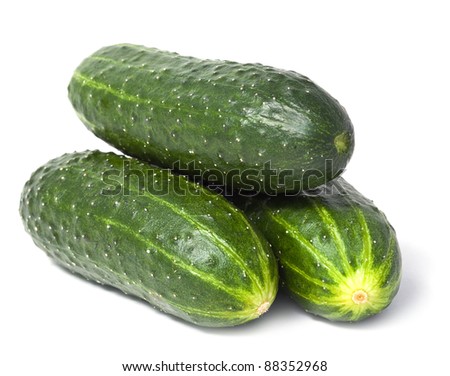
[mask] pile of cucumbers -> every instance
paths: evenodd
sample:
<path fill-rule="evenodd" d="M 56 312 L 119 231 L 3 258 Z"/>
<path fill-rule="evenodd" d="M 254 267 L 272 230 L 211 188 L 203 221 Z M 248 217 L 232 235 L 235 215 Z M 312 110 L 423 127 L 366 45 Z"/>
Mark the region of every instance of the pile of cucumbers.
<path fill-rule="evenodd" d="M 136 45 L 124 44 L 102 48 L 84 60 L 75 71 L 68 87 L 70 101 L 82 122 L 97 136 L 120 150 L 123 154 L 88 151 L 66 154 L 50 161 L 33 173 L 22 192 L 20 211 L 26 229 L 37 246 L 64 267 L 90 280 L 114 287 L 145 300 L 162 311 L 198 325 L 215 327 L 234 326 L 259 317 L 269 309 L 276 296 L 279 285 L 284 286 L 295 301 L 308 312 L 331 320 L 357 321 L 376 314 L 388 306 L 398 291 L 401 277 L 401 256 L 395 232 L 383 213 L 340 176 L 351 157 L 354 147 L 353 126 L 344 108 L 329 94 L 306 77 L 294 72 L 261 65 L 198 59 Z"/>

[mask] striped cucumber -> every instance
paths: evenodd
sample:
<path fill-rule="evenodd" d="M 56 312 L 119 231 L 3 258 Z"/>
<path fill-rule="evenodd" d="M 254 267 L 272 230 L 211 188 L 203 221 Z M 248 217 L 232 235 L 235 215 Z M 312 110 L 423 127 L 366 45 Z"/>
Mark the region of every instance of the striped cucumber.
<path fill-rule="evenodd" d="M 240 210 L 234 207 L 221 196 L 170 172 L 132 159 L 110 153 L 88 152 L 66 154 L 49 162 L 34 172 L 24 188 L 21 199 L 20 212 L 26 228 L 37 245 L 64 267 L 90 280 L 115 287 L 126 293 L 139 297 L 168 313 L 202 326 L 234 326 L 256 318 L 269 308 L 276 295 L 278 278 L 276 262 L 266 241 L 259 237 Z"/>
<path fill-rule="evenodd" d="M 353 126 L 344 108 L 324 90 L 300 74 L 257 64 L 241 64 L 229 61 L 203 60 L 140 46 L 125 44 L 102 48 L 83 61 L 75 71 L 68 87 L 70 101 L 84 124 L 97 136 L 125 153 L 192 176 L 211 180 L 229 187 L 272 193 L 292 192 L 316 187 L 332 179 L 341 173 L 352 155 L 354 144 Z"/>
<path fill-rule="evenodd" d="M 356 321 L 378 313 L 389 305 L 396 294 L 399 287 L 401 276 L 401 256 L 395 232 L 383 213 L 342 178 L 338 178 L 319 190 L 315 195 L 304 195 L 299 197 L 258 199 L 247 202 L 246 212 L 271 243 L 280 263 L 282 282 L 296 301 L 308 311 L 331 320 L 346 321 Z"/>

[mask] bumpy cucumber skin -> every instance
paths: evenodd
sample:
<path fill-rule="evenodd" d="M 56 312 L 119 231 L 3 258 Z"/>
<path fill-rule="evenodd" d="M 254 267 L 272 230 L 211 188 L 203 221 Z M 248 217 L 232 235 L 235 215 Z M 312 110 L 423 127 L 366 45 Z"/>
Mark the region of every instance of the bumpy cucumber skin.
<path fill-rule="evenodd" d="M 391 303 L 399 288 L 401 277 L 401 255 L 395 232 L 383 213 L 342 178 L 338 178 L 332 182 L 307 196 L 260 198 L 242 202 L 250 219 L 256 224 L 272 245 L 280 266 L 280 279 L 294 299 L 307 311 L 334 321 L 358 321 L 382 311 Z"/>
<path fill-rule="evenodd" d="M 68 88 L 70 100 L 81 120 L 95 135 L 129 155 L 169 168 L 173 166 L 192 175 L 198 173 L 219 183 L 238 188 L 272 193 L 291 192 L 314 188 L 339 175 L 345 167 L 353 152 L 354 140 L 353 126 L 345 110 L 336 100 L 306 77 L 291 71 L 286 71 L 258 64 L 241 64 L 227 61 L 203 60 L 145 47 L 125 44 L 102 48 L 83 61 L 75 71 Z"/>
<path fill-rule="evenodd" d="M 267 242 L 258 236 L 243 214 L 222 197 L 181 177 L 147 164 L 111 153 L 87 152 L 67 154 L 51 161 L 34 172 L 24 188 L 21 199 L 20 211 L 25 227 L 37 245 L 64 267 L 90 280 L 115 287 L 126 293 L 143 299 L 166 312 L 198 325 L 216 327 L 237 325 L 256 318 L 270 306 L 276 295 L 278 278 L 276 262 Z M 112 195 L 115 182 L 120 182 L 127 173 L 130 177 L 129 190 Z M 146 189 L 139 190 L 136 177 L 142 173 L 146 176 Z M 121 178 L 103 175 L 112 170 L 121 172 Z M 124 162 L 130 164 L 124 171 Z"/>

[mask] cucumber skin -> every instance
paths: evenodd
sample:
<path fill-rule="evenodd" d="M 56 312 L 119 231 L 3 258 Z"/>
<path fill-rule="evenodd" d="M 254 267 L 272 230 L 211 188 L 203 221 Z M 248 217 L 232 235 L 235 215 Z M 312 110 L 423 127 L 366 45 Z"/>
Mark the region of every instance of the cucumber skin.
<path fill-rule="evenodd" d="M 278 273 L 275 259 L 267 242 L 256 234 L 242 213 L 223 198 L 194 183 L 188 182 L 185 178 L 135 160 L 110 153 L 88 152 L 66 154 L 49 162 L 37 170 L 26 184 L 21 197 L 20 211 L 25 227 L 37 245 L 62 266 L 90 280 L 115 287 L 128 294 L 144 299 L 163 311 L 198 325 L 218 327 L 237 325 L 256 318 L 267 309 L 275 297 L 278 283 Z M 129 194 L 103 195 L 101 190 L 112 188 L 101 179 L 106 170 L 123 171 L 123 161 L 129 162 L 129 175 L 135 175 L 142 171 L 151 171 L 147 183 L 147 192 L 133 190 L 137 180 L 131 181 Z M 188 195 L 176 194 L 188 190 Z"/>
<path fill-rule="evenodd" d="M 292 297 L 308 312 L 335 321 L 358 321 L 373 315 L 383 310 L 391 303 L 399 288 L 401 277 L 401 255 L 395 232 L 384 214 L 376 206 L 341 177 L 314 191 L 295 197 L 287 197 L 255 198 L 238 202 L 235 198 L 235 203 L 244 208 L 252 222 L 257 226 L 272 245 L 280 266 L 280 276 L 281 284 L 286 287 Z M 368 296 L 368 304 L 355 304 L 352 292 L 364 290 Z"/>
<path fill-rule="evenodd" d="M 203 60 L 145 47 L 125 44 L 105 47 L 83 61 L 76 70 L 68 87 L 69 99 L 83 123 L 97 136 L 127 154 L 165 167 L 178 169 L 189 175 L 198 175 L 235 188 L 265 192 L 271 194 L 290 192 L 314 188 L 338 176 L 348 163 L 354 148 L 353 126 L 344 108 L 324 90 L 300 74 L 257 64 L 241 64 L 229 61 Z"/>

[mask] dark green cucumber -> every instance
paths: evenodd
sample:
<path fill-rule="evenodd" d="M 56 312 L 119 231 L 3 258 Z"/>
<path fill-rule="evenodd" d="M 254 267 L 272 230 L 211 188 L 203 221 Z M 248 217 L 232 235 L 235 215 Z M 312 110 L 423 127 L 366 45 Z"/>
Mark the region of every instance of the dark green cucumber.
<path fill-rule="evenodd" d="M 246 210 L 251 219 L 261 230 L 272 245 L 281 267 L 281 280 L 295 300 L 308 311 L 331 320 L 346 321 L 356 321 L 378 313 L 389 305 L 396 294 L 399 287 L 401 276 L 401 256 L 395 232 L 383 213 L 376 208 L 371 201 L 365 198 L 341 177 L 323 187 L 314 195 L 284 198 L 252 199 Z"/>
<path fill-rule="evenodd" d="M 353 126 L 344 108 L 324 90 L 300 74 L 257 64 L 241 64 L 227 61 L 203 60 L 145 47 L 125 44 L 102 48 L 83 61 L 74 73 L 68 88 L 70 100 L 81 120 L 95 135 L 128 154 L 161 166 L 237 188 L 271 193 L 290 192 L 317 187 L 340 174 L 352 155 L 354 144 Z"/>
<path fill-rule="evenodd" d="M 64 267 L 91 280 L 118 288 L 124 292 L 141 298 L 168 313 L 202 326 L 232 326 L 257 318 L 269 308 L 276 295 L 278 278 L 276 262 L 267 242 L 259 237 L 240 210 L 234 207 L 221 196 L 170 172 L 126 157 L 95 151 L 64 155 L 39 168 L 25 185 L 21 199 L 20 212 L 26 228 L 37 245 Z"/>

